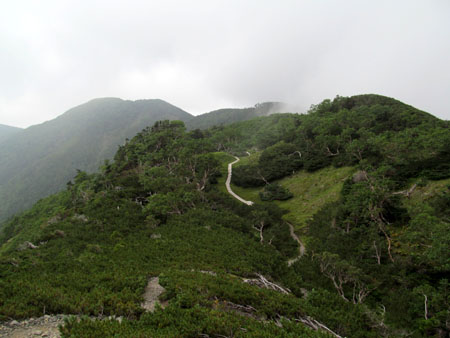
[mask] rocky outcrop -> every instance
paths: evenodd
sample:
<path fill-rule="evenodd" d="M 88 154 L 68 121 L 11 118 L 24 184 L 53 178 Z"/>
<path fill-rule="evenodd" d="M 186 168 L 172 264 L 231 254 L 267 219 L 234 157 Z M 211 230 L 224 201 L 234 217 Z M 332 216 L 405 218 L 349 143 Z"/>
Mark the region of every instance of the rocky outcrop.
<path fill-rule="evenodd" d="M 26 338 L 31 337 L 35 338 L 38 337 L 57 338 L 61 337 L 59 326 L 64 325 L 65 318 L 74 316 L 72 315 L 57 314 L 59 315 L 47 315 L 37 318 L 31 318 L 21 321 L 13 320 L 6 322 L 0 324 L 0 337 Z M 123 318 L 114 316 L 105 317 L 101 316 L 102 317 L 88 317 L 92 320 L 114 320 L 122 322 Z M 75 316 L 75 318 L 80 319 L 80 316 Z"/>
<path fill-rule="evenodd" d="M 39 318 L 30 318 L 22 321 L 18 321 L 14 320 L 0 324 L 0 337 L 11 337 L 15 338 L 36 337 L 45 337 L 52 338 L 61 337 L 58 326 L 64 324 L 64 315 L 58 315 L 52 316 L 46 315 Z"/>
<path fill-rule="evenodd" d="M 355 183 L 363 182 L 368 180 L 367 172 L 362 170 L 361 170 L 359 171 L 358 171 L 353 175 L 352 180 Z"/>
<path fill-rule="evenodd" d="M 37 246 L 32 243 L 28 241 L 27 241 L 23 243 L 17 247 L 18 252 L 19 251 L 23 251 L 27 249 L 36 249 L 39 247 Z"/>
<path fill-rule="evenodd" d="M 159 296 L 166 290 L 159 284 L 159 279 L 158 277 L 154 277 L 149 280 L 149 281 L 146 287 L 144 295 L 143 294 L 144 301 L 141 305 L 141 307 L 145 309 L 146 311 L 153 312 L 155 309 L 156 304 L 160 302 L 158 300 Z M 164 303 L 160 305 L 163 307 Z"/>

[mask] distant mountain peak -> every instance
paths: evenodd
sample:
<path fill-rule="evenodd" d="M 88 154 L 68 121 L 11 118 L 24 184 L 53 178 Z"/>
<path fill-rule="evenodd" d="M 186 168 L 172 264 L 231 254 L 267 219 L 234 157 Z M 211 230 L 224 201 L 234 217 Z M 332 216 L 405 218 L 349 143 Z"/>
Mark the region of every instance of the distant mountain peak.
<path fill-rule="evenodd" d="M 2 124 L 0 124 L 0 143 L 20 131 L 24 129 L 16 127 L 15 127 Z"/>
<path fill-rule="evenodd" d="M 0 222 L 13 214 L 30 206 L 39 199 L 64 188 L 67 181 L 73 178 L 77 169 L 91 172 L 96 170 L 102 164 L 105 159 L 111 158 L 117 149 L 118 145 L 123 144 L 126 138 L 131 138 L 143 129 L 154 124 L 157 120 L 174 120 L 189 121 L 193 116 L 178 107 L 159 99 L 150 99 L 133 101 L 110 97 L 94 99 L 72 108 L 56 118 L 38 125 L 33 126 L 2 140 L 2 128 L 0 128 Z"/>

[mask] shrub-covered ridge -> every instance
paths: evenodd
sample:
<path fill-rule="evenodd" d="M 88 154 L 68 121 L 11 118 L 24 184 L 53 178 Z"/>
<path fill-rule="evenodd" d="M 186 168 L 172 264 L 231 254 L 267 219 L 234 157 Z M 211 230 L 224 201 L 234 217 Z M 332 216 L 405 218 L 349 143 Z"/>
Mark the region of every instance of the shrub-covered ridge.
<path fill-rule="evenodd" d="M 449 227 L 448 149 L 449 131 L 447 123 L 392 99 L 372 95 L 323 101 L 306 115 L 281 114 L 238 123 L 232 126 L 186 132 L 183 123 L 164 121 L 144 130 L 117 151 L 114 162 L 105 162 L 98 173 L 89 175 L 80 171 L 64 192 L 40 201 L 32 209 L 8 221 L 0 236 L 0 319 L 40 316 L 44 313 L 124 316 L 124 321 L 69 321 L 62 332 L 68 336 L 207 336 L 283 336 L 322 335 L 324 331 L 313 332 L 301 322 L 302 318 L 313 318 L 341 336 L 353 337 L 414 335 L 418 336 L 441 335 L 449 331 L 449 292 L 447 275 L 449 271 Z M 235 167 L 232 175 L 241 186 L 264 186 L 301 170 L 314 171 L 325 168 L 352 166 L 351 175 L 344 179 L 339 197 L 320 207 L 303 229 L 308 241 L 305 254 L 288 267 L 287 261 L 298 253 L 297 244 L 282 216 L 287 213 L 276 205 L 296 206 L 289 202 L 262 202 L 250 207 L 235 201 L 218 186 L 227 157 L 216 151 L 224 151 L 238 155 L 257 149 L 260 153 L 258 161 Z M 162 296 L 169 306 L 154 313 L 144 313 L 140 305 L 147 279 L 158 275 L 167 292 Z M 285 294 L 242 282 L 259 275 L 291 291 Z M 423 191 L 429 193 L 425 199 L 416 196 Z"/>

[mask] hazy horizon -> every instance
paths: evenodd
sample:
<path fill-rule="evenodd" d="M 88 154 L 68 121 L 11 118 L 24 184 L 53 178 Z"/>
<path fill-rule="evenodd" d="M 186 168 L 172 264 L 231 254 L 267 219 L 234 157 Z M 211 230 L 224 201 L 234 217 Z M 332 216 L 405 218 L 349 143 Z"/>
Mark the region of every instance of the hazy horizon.
<path fill-rule="evenodd" d="M 450 85 L 450 19 L 450 2 L 444 0 L 424 1 L 412 0 L 367 2 L 363 1 L 290 1 L 197 1 L 193 2 L 165 1 L 115 3 L 104 0 L 86 2 L 45 0 L 40 2 L 25 1 L 0 4 L 0 124 L 25 127 L 53 119 L 73 107 L 98 97 L 117 97 L 127 100 L 159 98 L 195 115 L 226 107 L 250 107 L 259 102 L 276 101 L 289 103 L 305 110 L 327 98 L 373 93 L 392 97 L 443 119 L 450 119 L 449 99 Z"/>

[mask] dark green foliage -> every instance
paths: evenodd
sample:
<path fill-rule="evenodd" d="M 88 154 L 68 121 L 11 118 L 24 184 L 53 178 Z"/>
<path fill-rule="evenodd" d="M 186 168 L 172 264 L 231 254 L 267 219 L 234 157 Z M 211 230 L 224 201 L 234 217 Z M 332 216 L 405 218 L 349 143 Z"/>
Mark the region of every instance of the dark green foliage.
<path fill-rule="evenodd" d="M 262 153 L 259 159 L 259 167 L 261 168 L 262 174 L 268 182 L 276 179 L 284 177 L 291 174 L 303 166 L 303 162 L 301 152 L 292 144 L 290 144 L 282 141 L 265 149 Z"/>
<path fill-rule="evenodd" d="M 384 176 L 385 170 L 381 168 L 367 173 L 368 180 L 355 183 L 350 180 L 344 185 L 341 201 L 327 206 L 315 216 L 309 227 L 308 233 L 313 239 L 310 244 L 310 249 L 314 251 L 318 266 L 323 275 L 331 281 L 342 281 L 342 290 L 339 282 L 334 286 L 339 295 L 350 300 L 355 296 L 355 288 L 368 293 L 366 302 L 382 304 L 386 323 L 396 327 L 410 327 L 424 335 L 432 335 L 441 330 L 446 330 L 445 323 L 449 317 L 448 305 L 449 290 L 444 286 L 447 282 L 446 275 L 450 272 L 449 237 L 444 229 L 448 229 L 447 196 L 446 192 L 432 198 L 430 204 L 424 205 L 411 216 L 403 206 L 398 194 L 392 194 L 392 189 L 397 185 Z M 424 300 L 426 296 L 427 302 L 427 320 L 420 319 L 424 314 Z M 371 315 L 377 320 L 381 320 L 375 312 Z M 318 278 L 312 274 L 311 278 Z"/>
<path fill-rule="evenodd" d="M 326 100 L 317 106 L 313 106 L 306 115 L 295 115 L 279 114 L 214 129 L 211 139 L 217 150 L 233 151 L 238 154 L 250 149 L 262 150 L 258 165 L 239 169 L 239 178 L 233 178 L 235 184 L 245 187 L 263 185 L 262 181 L 270 182 L 288 175 L 301 168 L 312 172 L 330 165 L 338 166 L 363 164 L 377 167 L 383 165 L 390 167 L 391 171 L 386 173 L 400 187 L 405 185 L 409 178 L 418 176 L 430 179 L 441 179 L 450 177 L 449 157 L 450 131 L 448 123 L 393 99 L 375 95 L 363 95 L 348 98 L 338 97 L 332 101 Z"/>
<path fill-rule="evenodd" d="M 270 184 L 266 185 L 264 189 L 259 195 L 262 201 L 284 200 L 286 200 L 292 197 L 293 196 L 291 192 L 286 188 L 285 188 L 279 184 L 275 183 Z"/>
<path fill-rule="evenodd" d="M 234 168 L 233 167 L 232 183 L 239 186 L 244 187 L 252 187 L 263 186 L 265 183 L 264 178 L 261 173 L 261 171 L 259 167 L 255 165 L 242 165 Z"/>
<path fill-rule="evenodd" d="M 214 127 L 209 130 L 211 134 L 210 139 L 214 146 L 216 151 L 225 151 L 245 154 L 246 151 L 251 150 L 255 148 L 260 149 L 264 149 L 282 140 L 288 142 L 295 138 L 295 131 L 298 126 L 300 115 L 290 114 L 274 114 L 269 116 L 256 118 L 250 121 L 245 121 L 227 126 Z"/>
<path fill-rule="evenodd" d="M 283 327 L 279 327 L 273 323 L 264 323 L 232 312 L 228 313 L 218 310 L 212 310 L 199 306 L 190 307 L 186 309 L 171 305 L 163 310 L 158 309 L 154 314 L 144 314 L 139 321 L 124 321 L 120 324 L 115 320 L 93 321 L 87 318 L 79 322 L 75 319 L 68 321 L 62 331 L 65 335 L 79 337 L 115 337 L 119 336 L 130 337 L 192 337 L 205 336 L 217 337 L 231 335 L 235 337 L 318 337 L 329 337 L 325 334 L 307 329 L 303 325 L 282 319 Z"/>
<path fill-rule="evenodd" d="M 96 171 L 106 158 L 111 158 L 117 149 L 118 145 L 123 143 L 126 138 L 131 138 L 142 129 L 160 119 L 166 119 L 187 120 L 191 118 L 190 114 L 161 100 L 149 100 L 127 101 L 111 98 L 93 100 L 72 109 L 55 119 L 39 125 L 33 126 L 13 135 L 0 143 L 0 202 L 0 222 L 17 212 L 28 208 L 39 199 L 61 190 L 74 175 L 77 168 L 85 171 L 92 172 Z"/>
<path fill-rule="evenodd" d="M 250 108 L 236 109 L 231 108 L 227 109 L 222 109 L 196 116 L 188 121 L 186 124 L 189 130 L 198 129 L 204 129 L 216 126 L 220 126 L 247 120 L 262 116 L 265 116 L 276 113 L 293 112 L 289 107 L 282 103 L 276 102 L 264 102 L 256 105 Z"/>

